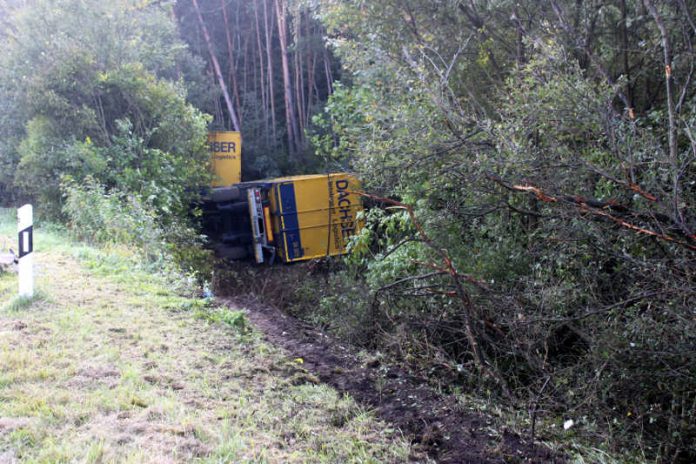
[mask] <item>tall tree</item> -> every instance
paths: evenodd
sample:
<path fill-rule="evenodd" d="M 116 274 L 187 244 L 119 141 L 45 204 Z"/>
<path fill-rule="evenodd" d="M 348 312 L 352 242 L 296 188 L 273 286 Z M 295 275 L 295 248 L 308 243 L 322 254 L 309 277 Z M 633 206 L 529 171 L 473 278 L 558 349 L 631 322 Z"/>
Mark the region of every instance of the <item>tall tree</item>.
<path fill-rule="evenodd" d="M 206 43 L 213 68 L 216 77 L 226 104 L 229 117 L 231 122 L 232 130 L 239 131 L 242 129 L 233 103 L 229 93 L 228 88 L 223 76 L 208 29 L 202 15 L 198 4 L 198 0 L 192 0 L 192 3 L 195 9 L 199 24 Z"/>
<path fill-rule="evenodd" d="M 237 79 L 237 72 L 234 37 L 232 33 L 228 15 L 227 0 L 221 0 L 221 8 L 223 13 L 223 17 L 225 29 L 228 54 L 229 71 L 228 75 L 232 84 L 233 94 L 235 98 L 236 107 L 241 109 L 241 102 L 239 92 L 239 87 Z"/>
<path fill-rule="evenodd" d="M 240 122 L 245 141 L 245 169 L 249 176 L 266 176 L 280 173 L 300 172 L 317 159 L 310 157 L 306 145 L 306 133 L 312 131 L 312 117 L 319 113 L 333 89 L 333 79 L 339 65 L 325 42 L 325 30 L 316 15 L 320 6 L 319 2 L 262 0 L 196 0 L 211 41 L 218 49 L 216 56 Z M 219 80 L 193 4 L 188 2 L 176 2 L 175 7 L 182 35 L 194 51 L 208 62 L 214 82 L 220 88 Z M 228 113 L 226 100 L 221 89 L 204 108 L 217 116 L 214 125 L 220 127 L 223 121 L 215 112 L 222 108 L 224 115 Z M 286 105 L 286 88 L 289 99 Z"/>
<path fill-rule="evenodd" d="M 293 93 L 293 84 L 290 71 L 288 43 L 288 32 L 287 23 L 288 17 L 287 0 L 274 0 L 275 4 L 277 24 L 280 44 L 280 51 L 282 67 L 284 96 L 286 119 L 288 141 L 288 145 L 291 153 L 297 153 L 300 149 L 302 145 L 302 139 L 298 122 Z"/>
<path fill-rule="evenodd" d="M 268 9 L 268 2 L 273 0 L 261 0 L 263 4 L 264 16 L 264 23 L 266 54 L 267 61 L 266 62 L 268 78 L 268 89 L 271 112 L 271 118 L 273 134 L 273 138 L 276 139 L 276 131 L 277 127 L 276 118 L 275 93 L 275 86 L 273 60 L 272 43 L 273 45 L 273 9 Z"/>
<path fill-rule="evenodd" d="M 266 77 L 266 66 L 264 66 L 264 54 L 261 36 L 261 24 L 259 19 L 258 2 L 253 2 L 254 16 L 254 27 L 255 25 L 258 64 L 258 68 L 260 73 L 260 81 L 257 86 L 260 89 L 263 112 L 264 130 L 268 139 L 269 133 L 268 96 L 268 87 Z"/>

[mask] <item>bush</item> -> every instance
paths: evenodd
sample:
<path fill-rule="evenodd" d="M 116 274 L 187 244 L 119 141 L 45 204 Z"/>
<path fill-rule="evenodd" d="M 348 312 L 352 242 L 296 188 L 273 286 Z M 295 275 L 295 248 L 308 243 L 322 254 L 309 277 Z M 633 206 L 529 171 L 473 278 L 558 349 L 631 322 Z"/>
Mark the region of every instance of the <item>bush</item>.
<path fill-rule="evenodd" d="M 43 216 L 61 219 L 60 182 L 67 174 L 79 184 L 89 175 L 109 190 L 132 193 L 145 200 L 161 217 L 176 216 L 181 219 L 187 214 L 190 201 L 209 180 L 206 140 L 208 117 L 189 103 L 179 64 L 188 63 L 187 74 L 200 73 L 179 38 L 176 24 L 160 4 L 144 4 L 135 9 L 129 0 L 108 2 L 65 0 L 56 1 L 38 0 L 15 5 L 7 19 L 15 37 L 0 49 L 0 105 L 3 109 L 0 119 L 0 193 L 7 191 L 33 198 Z"/>
<path fill-rule="evenodd" d="M 63 185 L 65 201 L 63 211 L 69 218 L 68 227 L 74 237 L 87 243 L 104 245 L 115 244 L 132 244 L 134 249 L 145 252 L 144 262 L 157 262 L 163 260 L 166 254 L 166 249 L 162 231 L 158 225 L 154 211 L 143 204 L 136 196 L 114 190 L 107 192 L 104 187 L 91 177 L 87 177 L 82 185 L 78 185 L 69 178 L 65 178 Z"/>
<path fill-rule="evenodd" d="M 189 225 L 183 221 L 167 217 L 164 226 L 162 216 L 158 215 L 157 209 L 136 195 L 115 190 L 108 191 L 93 178 L 87 177 L 82 185 L 78 185 L 69 178 L 65 178 L 62 187 L 65 200 L 63 211 L 68 218 L 68 226 L 71 233 L 76 239 L 104 246 L 128 247 L 137 258 L 138 262 L 165 274 L 195 273 L 196 279 L 201 282 L 209 278 L 212 261 L 210 252 L 202 248 L 203 238 Z"/>
<path fill-rule="evenodd" d="M 634 44 L 656 44 L 631 58 L 641 77 L 633 80 L 613 65 L 614 36 L 598 34 L 594 57 L 577 56 L 577 31 L 548 28 L 557 19 L 539 10 L 539 29 L 520 40 L 516 55 L 506 55 L 507 45 L 490 49 L 493 33 L 477 46 L 492 53 L 475 54 L 476 47 L 456 50 L 471 38 L 451 39 L 469 29 L 462 2 L 421 2 L 414 19 L 421 31 L 417 41 L 394 33 L 398 17 L 380 2 L 335 2 L 327 17 L 335 24 L 341 58 L 353 69 L 354 86 L 337 90 L 317 124 L 324 130 L 313 139 L 317 148 L 327 159 L 350 163 L 369 190 L 411 205 L 420 224 L 418 233 L 401 222 L 403 212 L 369 213 L 368 226 L 355 241 L 354 284 L 341 283 L 334 288 L 337 295 L 355 285 L 360 299 L 373 300 L 372 315 L 383 329 L 380 343 L 393 347 L 395 355 L 435 367 L 444 364 L 461 375 L 450 385 L 495 392 L 523 409 L 534 403 L 552 417 L 572 412 L 589 426 L 574 430 L 600 431 L 616 449 L 636 448 L 658 462 L 695 462 L 696 321 L 692 318 L 696 289 L 694 284 L 696 144 L 692 130 L 696 98 L 687 78 L 691 44 L 677 37 L 683 11 L 663 2 L 657 10 L 672 23 L 675 63 L 681 63 L 670 84 L 681 88 L 680 103 L 665 101 L 665 95 L 637 90 L 665 86 L 657 67 L 644 65 L 662 60 L 661 39 L 638 1 L 625 14 L 644 22 L 632 29 Z M 476 4 L 488 29 L 495 14 L 514 19 L 520 11 L 506 11 L 504 3 Z M 619 97 L 627 90 L 634 91 L 631 104 Z M 345 311 L 363 312 L 358 305 L 345 305 Z M 561 9 L 572 10 L 571 2 L 559 2 Z M 313 311 L 323 316 L 319 303 Z M 507 22 L 499 31 L 511 31 Z"/>

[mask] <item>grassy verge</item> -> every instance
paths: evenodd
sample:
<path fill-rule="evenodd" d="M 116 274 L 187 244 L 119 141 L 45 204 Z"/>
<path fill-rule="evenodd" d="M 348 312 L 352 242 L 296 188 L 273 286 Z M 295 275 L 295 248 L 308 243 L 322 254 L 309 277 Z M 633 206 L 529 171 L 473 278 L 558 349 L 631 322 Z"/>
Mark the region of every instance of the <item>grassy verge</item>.
<path fill-rule="evenodd" d="M 42 298 L 19 302 L 12 297 L 16 289 L 16 275 L 0 274 L 0 462 L 245 462 L 405 462 L 410 450 L 405 440 L 351 400 L 320 384 L 286 354 L 262 342 L 249 326 L 241 308 L 216 308 L 206 301 L 179 296 L 165 279 L 133 267 L 127 253 L 107 253 L 70 242 L 59 229 L 39 228 L 35 236 L 37 287 Z M 13 214 L 0 210 L 0 243 L 14 238 Z"/>

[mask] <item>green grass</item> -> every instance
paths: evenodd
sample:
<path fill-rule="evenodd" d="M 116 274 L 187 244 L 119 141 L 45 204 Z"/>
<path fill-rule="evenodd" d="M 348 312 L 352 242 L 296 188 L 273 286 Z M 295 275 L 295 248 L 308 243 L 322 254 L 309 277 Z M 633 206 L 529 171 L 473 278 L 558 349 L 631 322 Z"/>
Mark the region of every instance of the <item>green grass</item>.
<path fill-rule="evenodd" d="M 0 272 L 0 307 L 2 307 L 16 297 L 18 290 L 18 283 L 16 274 L 8 272 Z"/>
<path fill-rule="evenodd" d="M 341 396 L 301 368 L 288 354 L 263 342 L 251 327 L 243 309 L 216 306 L 213 302 L 191 297 L 189 282 L 178 283 L 139 264 L 128 248 L 95 249 L 69 240 L 60 228 L 42 226 L 35 231 L 37 288 L 42 289 L 32 301 L 16 300 L 16 275 L 0 274 L 0 341 L 0 454 L 29 463 L 85 462 L 324 463 L 352 463 L 405 462 L 409 453 L 409 442 L 347 397 Z M 0 209 L 0 237 L 13 238 L 12 215 Z"/>
<path fill-rule="evenodd" d="M 16 219 L 16 210 L 7 208 L 0 208 L 0 235 L 9 235 L 17 232 Z"/>
<path fill-rule="evenodd" d="M 30 309 L 34 305 L 48 300 L 48 295 L 41 289 L 35 291 L 32 296 L 16 296 L 3 305 L 0 305 L 0 310 L 9 313 Z M 15 284 L 17 279 L 13 279 Z M 8 294 L 10 291 L 8 287 Z"/>
<path fill-rule="evenodd" d="M 240 336 L 244 337 L 252 333 L 252 328 L 244 311 L 238 310 L 232 310 L 226 307 L 212 307 L 203 300 L 199 300 L 205 302 L 201 305 L 196 306 L 194 316 L 199 319 L 206 320 L 212 323 L 223 324 L 236 330 Z"/>

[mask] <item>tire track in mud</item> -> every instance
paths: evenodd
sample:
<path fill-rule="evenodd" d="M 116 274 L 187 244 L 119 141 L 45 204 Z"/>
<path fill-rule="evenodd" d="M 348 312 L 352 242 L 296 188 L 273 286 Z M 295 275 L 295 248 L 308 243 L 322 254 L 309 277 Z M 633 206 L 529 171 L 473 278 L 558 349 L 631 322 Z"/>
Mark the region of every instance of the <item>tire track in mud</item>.
<path fill-rule="evenodd" d="M 564 458 L 507 430 L 496 433 L 494 419 L 464 407 L 453 399 L 435 392 L 424 382 L 398 367 L 371 363 L 364 365 L 351 348 L 334 340 L 319 330 L 251 297 L 220 298 L 223 302 L 233 307 L 246 308 L 250 320 L 264 335 L 267 341 L 288 351 L 291 356 L 301 358 L 303 367 L 322 381 L 373 410 L 379 417 L 401 430 L 415 444 L 411 459 L 416 462 L 429 458 L 445 464 L 564 463 Z"/>

